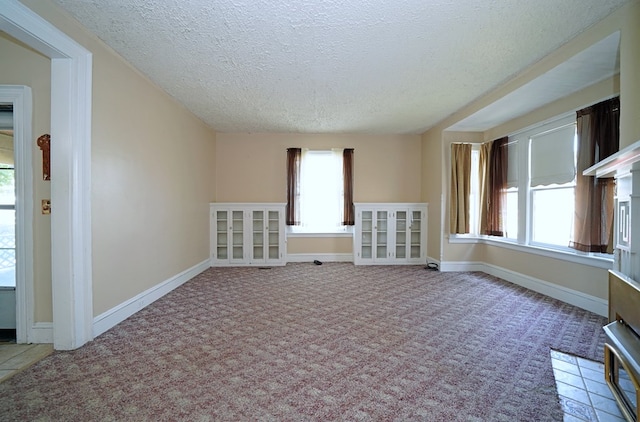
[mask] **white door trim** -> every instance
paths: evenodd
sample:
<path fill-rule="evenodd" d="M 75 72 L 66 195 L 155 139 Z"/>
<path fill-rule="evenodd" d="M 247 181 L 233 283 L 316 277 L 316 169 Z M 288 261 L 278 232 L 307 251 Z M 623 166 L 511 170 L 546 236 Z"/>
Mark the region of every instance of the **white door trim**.
<path fill-rule="evenodd" d="M 16 239 L 16 340 L 19 343 L 29 343 L 34 341 L 31 332 L 33 325 L 34 292 L 33 287 L 33 200 L 32 131 L 32 92 L 28 86 L 0 85 L 0 103 L 11 103 L 13 107 L 13 127 L 16 191 L 17 198 L 15 211 L 16 219 L 16 225 L 15 229 Z"/>
<path fill-rule="evenodd" d="M 93 338 L 92 329 L 93 318 L 91 244 L 91 136 L 92 54 L 79 44 L 16 0 L 4 0 L 0 12 L 0 29 L 50 58 L 51 62 L 51 210 L 53 329 L 54 348 L 64 350 L 77 348 Z"/>

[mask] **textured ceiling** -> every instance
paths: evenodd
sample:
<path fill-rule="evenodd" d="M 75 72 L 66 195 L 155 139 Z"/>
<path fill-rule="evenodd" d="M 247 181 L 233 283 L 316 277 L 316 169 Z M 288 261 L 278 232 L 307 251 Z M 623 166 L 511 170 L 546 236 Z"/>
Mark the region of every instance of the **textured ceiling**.
<path fill-rule="evenodd" d="M 358 0 L 54 0 L 133 65 L 211 126 L 221 132 L 391 133 L 420 133 L 520 72 L 606 16 L 629 0 Z"/>

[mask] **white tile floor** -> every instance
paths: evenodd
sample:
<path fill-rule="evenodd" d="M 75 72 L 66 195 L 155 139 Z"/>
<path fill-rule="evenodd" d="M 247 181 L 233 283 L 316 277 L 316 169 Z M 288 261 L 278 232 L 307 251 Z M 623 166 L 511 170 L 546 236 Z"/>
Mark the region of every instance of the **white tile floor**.
<path fill-rule="evenodd" d="M 552 363 L 559 399 L 564 412 L 564 422 L 588 421 L 607 422 L 611 421 L 618 422 L 624 422 L 625 420 L 620 411 L 604 378 L 604 365 L 599 362 L 595 362 L 552 350 L 551 353 Z"/>

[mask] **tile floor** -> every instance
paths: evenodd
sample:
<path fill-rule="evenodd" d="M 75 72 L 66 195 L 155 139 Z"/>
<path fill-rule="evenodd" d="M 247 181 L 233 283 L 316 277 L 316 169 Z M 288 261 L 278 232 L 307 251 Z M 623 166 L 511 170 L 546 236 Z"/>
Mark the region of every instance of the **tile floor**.
<path fill-rule="evenodd" d="M 620 411 L 604 378 L 604 365 L 599 362 L 595 362 L 552 350 L 551 353 L 552 363 L 559 399 L 564 412 L 564 422 L 586 421 L 609 422 L 624 422 L 625 420 Z"/>
<path fill-rule="evenodd" d="M 26 344 L 4 343 L 0 343 L 0 382 L 2 382 L 47 356 L 53 352 L 53 346 L 50 344 Z"/>

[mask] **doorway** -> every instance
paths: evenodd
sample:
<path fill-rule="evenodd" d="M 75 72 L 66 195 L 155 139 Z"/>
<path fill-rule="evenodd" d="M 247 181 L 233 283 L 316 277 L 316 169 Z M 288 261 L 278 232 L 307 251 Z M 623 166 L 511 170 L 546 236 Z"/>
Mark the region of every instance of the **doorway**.
<path fill-rule="evenodd" d="M 13 138 L 13 104 L 0 103 L 0 343 L 11 343 L 16 341 L 16 262 L 16 221 L 15 168 Z"/>
<path fill-rule="evenodd" d="M 93 338 L 92 258 L 91 237 L 91 182 L 92 54 L 83 47 L 18 0 L 4 0 L 0 12 L 0 30 L 20 41 L 51 59 L 51 105 L 56 104 L 51 109 L 51 198 L 52 288 L 55 293 L 53 300 L 53 324 L 49 330 L 41 330 L 59 351 L 78 348 Z M 17 309 L 17 313 L 33 318 L 26 309 L 34 309 L 26 302 L 33 301 L 32 295 L 17 299 L 17 306 L 26 305 L 25 309 Z M 30 335 L 38 331 L 32 322 L 27 321 Z M 38 10 L 41 6 L 35 2 L 32 7 Z M 33 342 L 46 342 L 35 338 Z M 18 320 L 18 337 L 21 329 Z M 18 273 L 21 267 L 18 259 Z M 14 120 L 16 106 L 14 101 Z M 30 101 L 30 96 L 23 96 Z"/>

